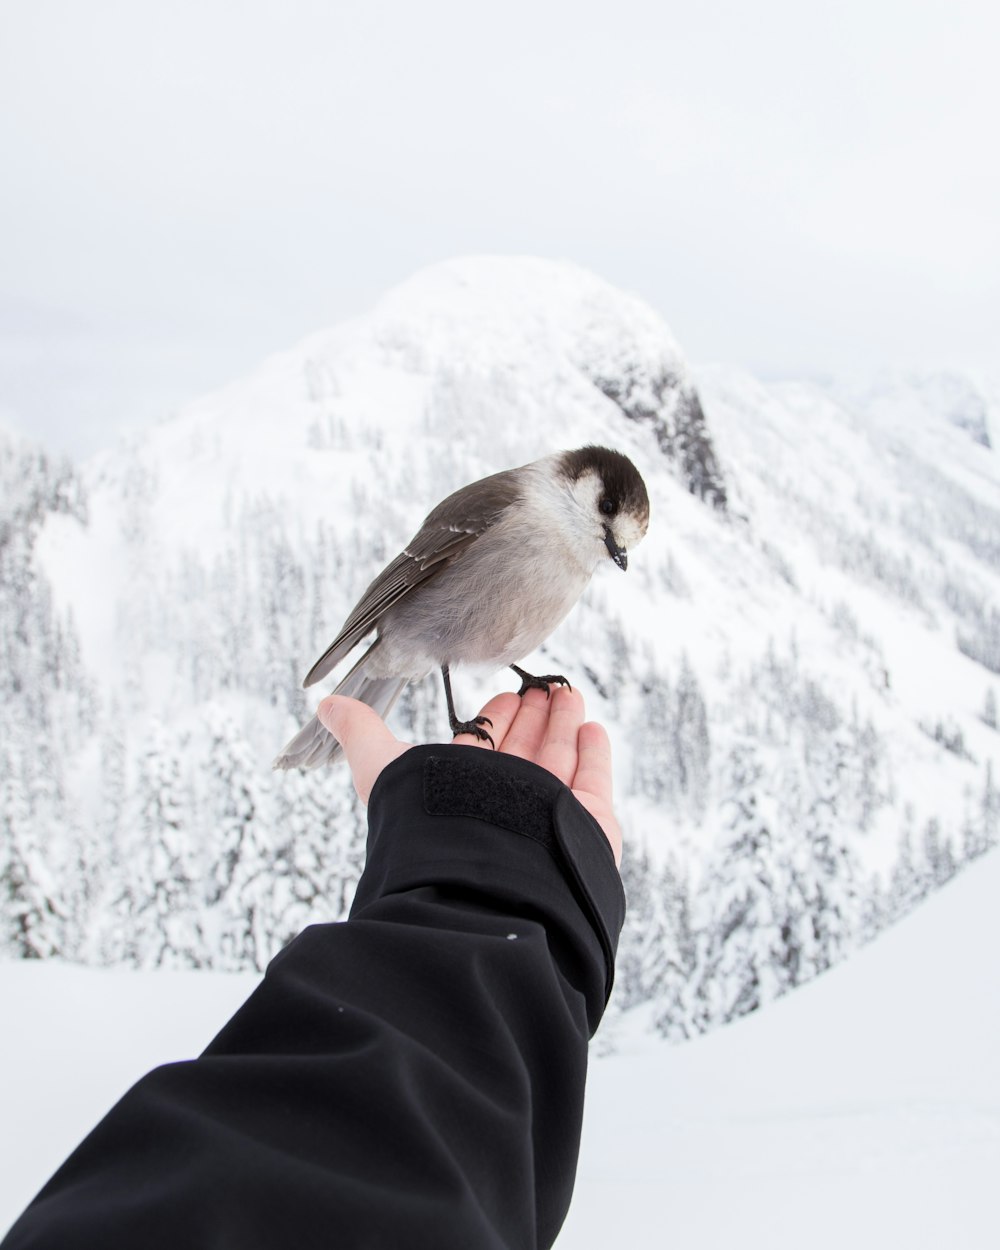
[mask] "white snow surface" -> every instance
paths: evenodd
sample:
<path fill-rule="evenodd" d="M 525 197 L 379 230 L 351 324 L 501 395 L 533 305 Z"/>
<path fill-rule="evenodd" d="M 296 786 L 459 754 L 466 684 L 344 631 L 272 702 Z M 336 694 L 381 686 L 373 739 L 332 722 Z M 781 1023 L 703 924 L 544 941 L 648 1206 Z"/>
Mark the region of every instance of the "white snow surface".
<path fill-rule="evenodd" d="M 704 1250 L 736 1244 L 744 1250 L 880 1250 L 899 1245 L 911 1250 L 994 1250 L 997 1234 L 996 1178 L 1000 1170 L 1000 991 L 995 955 L 1000 939 L 1000 852 L 983 857 L 873 944 L 807 986 L 737 1023 L 673 1048 L 648 1037 L 635 1017 L 617 1020 L 602 1041 L 616 1052 L 592 1059 L 577 1189 L 557 1250 L 658 1250 L 665 1245 Z M 0 1042 L 0 1229 L 6 1228 L 59 1162 L 133 1080 L 154 1064 L 192 1057 L 209 1041 L 258 980 L 250 975 L 108 971 L 33 961 L 0 963 L 0 993 L 8 1026 Z"/>

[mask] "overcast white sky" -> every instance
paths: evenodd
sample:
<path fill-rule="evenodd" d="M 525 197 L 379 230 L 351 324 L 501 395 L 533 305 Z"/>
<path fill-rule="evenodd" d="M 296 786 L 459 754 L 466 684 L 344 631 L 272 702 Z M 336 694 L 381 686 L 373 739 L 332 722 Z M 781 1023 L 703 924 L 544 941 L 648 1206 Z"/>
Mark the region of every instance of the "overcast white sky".
<path fill-rule="evenodd" d="M 767 377 L 836 374 L 889 366 L 957 366 L 1000 375 L 999 10 L 994 0 L 688 0 L 512 1 L 489 6 L 449 0 L 0 0 L 0 412 L 54 445 L 83 453 L 109 442 L 119 427 L 147 421 L 316 329 L 369 307 L 380 293 L 427 263 L 475 251 L 529 253 L 574 260 L 647 299 L 665 316 L 692 360 L 725 360 Z"/>

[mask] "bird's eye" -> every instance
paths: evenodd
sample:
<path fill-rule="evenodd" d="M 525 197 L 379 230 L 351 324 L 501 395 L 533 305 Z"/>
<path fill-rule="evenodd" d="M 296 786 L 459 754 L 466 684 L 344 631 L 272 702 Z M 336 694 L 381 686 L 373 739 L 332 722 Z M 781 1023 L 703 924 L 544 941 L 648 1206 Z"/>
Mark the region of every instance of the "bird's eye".
<path fill-rule="evenodd" d="M 607 497 L 600 499 L 599 508 L 604 515 L 611 516 L 615 514 L 617 510 L 616 506 L 613 500 Z"/>

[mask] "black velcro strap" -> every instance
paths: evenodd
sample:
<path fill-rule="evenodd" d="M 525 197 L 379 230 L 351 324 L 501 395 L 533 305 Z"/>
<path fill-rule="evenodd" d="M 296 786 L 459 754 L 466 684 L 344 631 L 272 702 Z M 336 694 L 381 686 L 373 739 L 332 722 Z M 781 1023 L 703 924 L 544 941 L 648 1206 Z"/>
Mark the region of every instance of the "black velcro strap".
<path fill-rule="evenodd" d="M 553 819 L 552 791 L 523 778 L 513 777 L 505 772 L 484 769 L 482 758 L 472 762 L 452 755 L 447 757 L 432 756 L 425 762 L 423 792 L 424 808 L 429 815 L 471 817 L 534 839 L 552 852 L 556 846 Z"/>

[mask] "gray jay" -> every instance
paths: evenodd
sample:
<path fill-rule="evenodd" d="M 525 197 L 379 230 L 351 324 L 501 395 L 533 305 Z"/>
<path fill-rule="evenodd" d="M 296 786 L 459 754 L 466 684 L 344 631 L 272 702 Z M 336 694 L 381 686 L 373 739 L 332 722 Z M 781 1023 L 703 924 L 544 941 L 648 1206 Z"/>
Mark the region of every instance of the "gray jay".
<path fill-rule="evenodd" d="M 521 679 L 520 695 L 533 686 L 548 689 L 550 683 L 570 684 L 561 676 L 534 677 L 514 662 L 540 645 L 576 603 L 602 558 L 609 558 L 621 571 L 627 568 L 627 551 L 641 540 L 648 526 L 649 502 L 644 480 L 627 456 L 601 446 L 551 454 L 527 465 L 494 474 L 454 492 L 430 512 L 412 541 L 371 583 L 333 641 L 304 678 L 304 688 L 322 679 L 374 629 L 376 638 L 333 692 L 362 700 L 384 717 L 408 683 L 441 668 L 452 734 L 471 733 L 492 743 L 484 716 L 462 722 L 455 714 L 449 667 L 461 663 L 511 667 Z M 284 748 L 274 762 L 275 769 L 312 768 L 338 759 L 339 745 L 315 716 Z"/>

